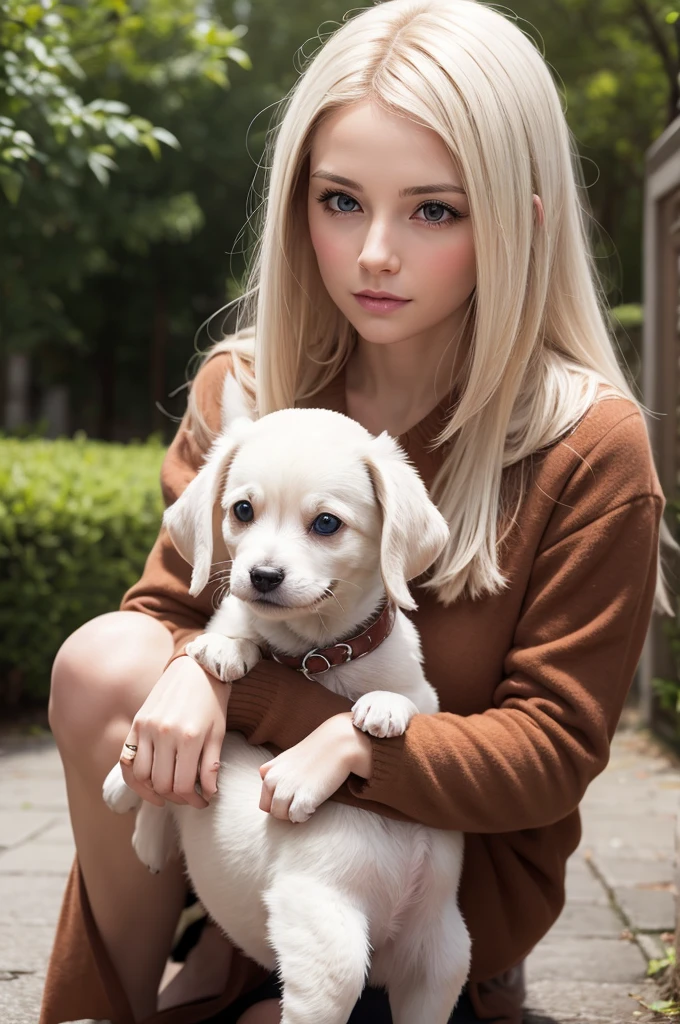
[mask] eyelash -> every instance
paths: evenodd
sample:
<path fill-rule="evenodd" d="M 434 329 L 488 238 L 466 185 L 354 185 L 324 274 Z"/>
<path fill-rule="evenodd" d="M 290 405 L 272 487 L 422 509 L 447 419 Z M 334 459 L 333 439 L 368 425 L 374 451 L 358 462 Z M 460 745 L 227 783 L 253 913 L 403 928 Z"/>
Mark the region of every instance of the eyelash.
<path fill-rule="evenodd" d="M 413 212 L 417 212 L 427 206 L 438 206 L 448 211 L 452 216 L 452 220 L 435 222 L 431 221 L 423 220 L 427 227 L 436 228 L 440 228 L 448 226 L 460 220 L 464 219 L 467 215 L 461 214 L 458 210 L 439 200 L 435 201 L 429 200 L 424 202 Z M 330 199 L 337 197 L 344 197 L 348 198 L 359 205 L 357 200 L 348 194 L 338 190 L 327 189 L 322 194 L 317 197 L 317 201 L 322 204 L 327 204 Z M 356 210 L 348 211 L 332 210 L 325 206 L 326 212 L 333 216 L 340 216 L 351 215 L 357 212 Z"/>

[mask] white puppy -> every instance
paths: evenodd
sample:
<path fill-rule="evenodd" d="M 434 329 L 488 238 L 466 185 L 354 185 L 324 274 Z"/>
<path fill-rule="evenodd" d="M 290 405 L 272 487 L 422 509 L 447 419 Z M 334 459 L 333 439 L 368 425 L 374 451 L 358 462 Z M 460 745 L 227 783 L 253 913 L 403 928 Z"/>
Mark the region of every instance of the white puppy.
<path fill-rule="evenodd" d="M 448 528 L 398 445 L 385 433 L 376 439 L 350 418 L 325 410 L 282 410 L 254 422 L 240 416 L 227 422 L 197 476 L 165 515 L 165 524 L 179 552 L 193 567 L 191 594 L 197 594 L 208 584 L 213 566 L 223 567 L 232 558 L 229 594 L 187 653 L 223 680 L 239 680 L 266 652 L 296 666 L 330 689 L 354 700 L 354 724 L 377 737 L 402 734 L 415 712 L 436 713 L 438 697 L 424 677 L 418 632 L 401 610 L 416 607 L 406 583 L 426 570 L 447 541 Z M 313 777 L 299 779 L 277 798 L 291 799 L 288 822 L 260 811 L 260 766 L 272 757 L 266 749 L 250 746 L 241 734 L 228 731 L 223 748 L 218 791 L 207 809 L 142 802 L 133 840 L 138 856 L 153 870 L 159 870 L 174 849 L 174 822 L 193 887 L 212 917 L 236 945 L 270 971 L 278 967 L 283 981 L 282 1024 L 345 1024 L 366 982 L 387 987 L 394 1024 L 446 1024 L 469 971 L 470 939 L 456 901 L 463 856 L 463 835 L 395 820 L 331 801 L 320 804 Z M 116 765 L 105 782 L 104 797 L 113 810 L 124 811 L 139 805 Z M 223 407 L 233 410 L 239 401 L 235 383 L 228 378 Z"/>

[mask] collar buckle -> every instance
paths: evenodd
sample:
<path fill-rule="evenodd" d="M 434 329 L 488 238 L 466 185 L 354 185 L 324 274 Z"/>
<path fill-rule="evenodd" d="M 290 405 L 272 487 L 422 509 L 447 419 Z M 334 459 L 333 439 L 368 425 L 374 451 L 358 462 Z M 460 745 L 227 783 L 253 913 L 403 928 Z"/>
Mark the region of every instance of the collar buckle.
<path fill-rule="evenodd" d="M 324 673 L 332 668 L 332 663 L 325 655 L 315 648 L 306 653 L 303 658 L 299 670 L 311 681 L 315 681 L 311 673 L 317 674 Z M 311 669 L 307 663 L 309 658 L 318 658 L 325 662 L 325 667 L 318 669 Z"/>

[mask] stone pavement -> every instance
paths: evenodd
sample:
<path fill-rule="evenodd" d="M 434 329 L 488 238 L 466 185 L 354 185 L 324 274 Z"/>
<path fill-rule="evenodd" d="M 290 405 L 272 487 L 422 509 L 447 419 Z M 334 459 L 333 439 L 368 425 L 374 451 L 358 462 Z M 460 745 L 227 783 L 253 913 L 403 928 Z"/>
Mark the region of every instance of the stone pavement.
<path fill-rule="evenodd" d="M 667 1019 L 647 1011 L 628 993 L 635 993 L 649 1003 L 658 997 L 655 984 L 646 978 L 647 959 L 664 953 L 660 935 L 674 929 L 673 870 L 675 820 L 680 794 L 680 763 L 629 721 L 617 733 L 608 769 L 590 786 L 583 804 L 584 838 L 569 864 L 567 905 L 557 924 L 529 957 L 526 1024 L 640 1024 Z M 0 1023 L 5 1024 L 35 1024 L 38 1019 L 41 989 L 61 897 L 73 851 L 61 765 L 51 738 L 0 734 Z"/>

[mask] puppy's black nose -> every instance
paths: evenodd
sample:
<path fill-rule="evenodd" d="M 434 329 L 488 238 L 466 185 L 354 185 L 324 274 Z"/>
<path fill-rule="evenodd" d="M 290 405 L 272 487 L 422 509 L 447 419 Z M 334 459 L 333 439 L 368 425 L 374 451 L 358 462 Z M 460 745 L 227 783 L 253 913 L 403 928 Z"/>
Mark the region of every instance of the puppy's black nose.
<path fill-rule="evenodd" d="M 270 592 L 280 585 L 284 578 L 285 574 L 283 570 L 265 566 L 251 568 L 249 573 L 251 581 L 256 590 L 262 593 Z"/>

